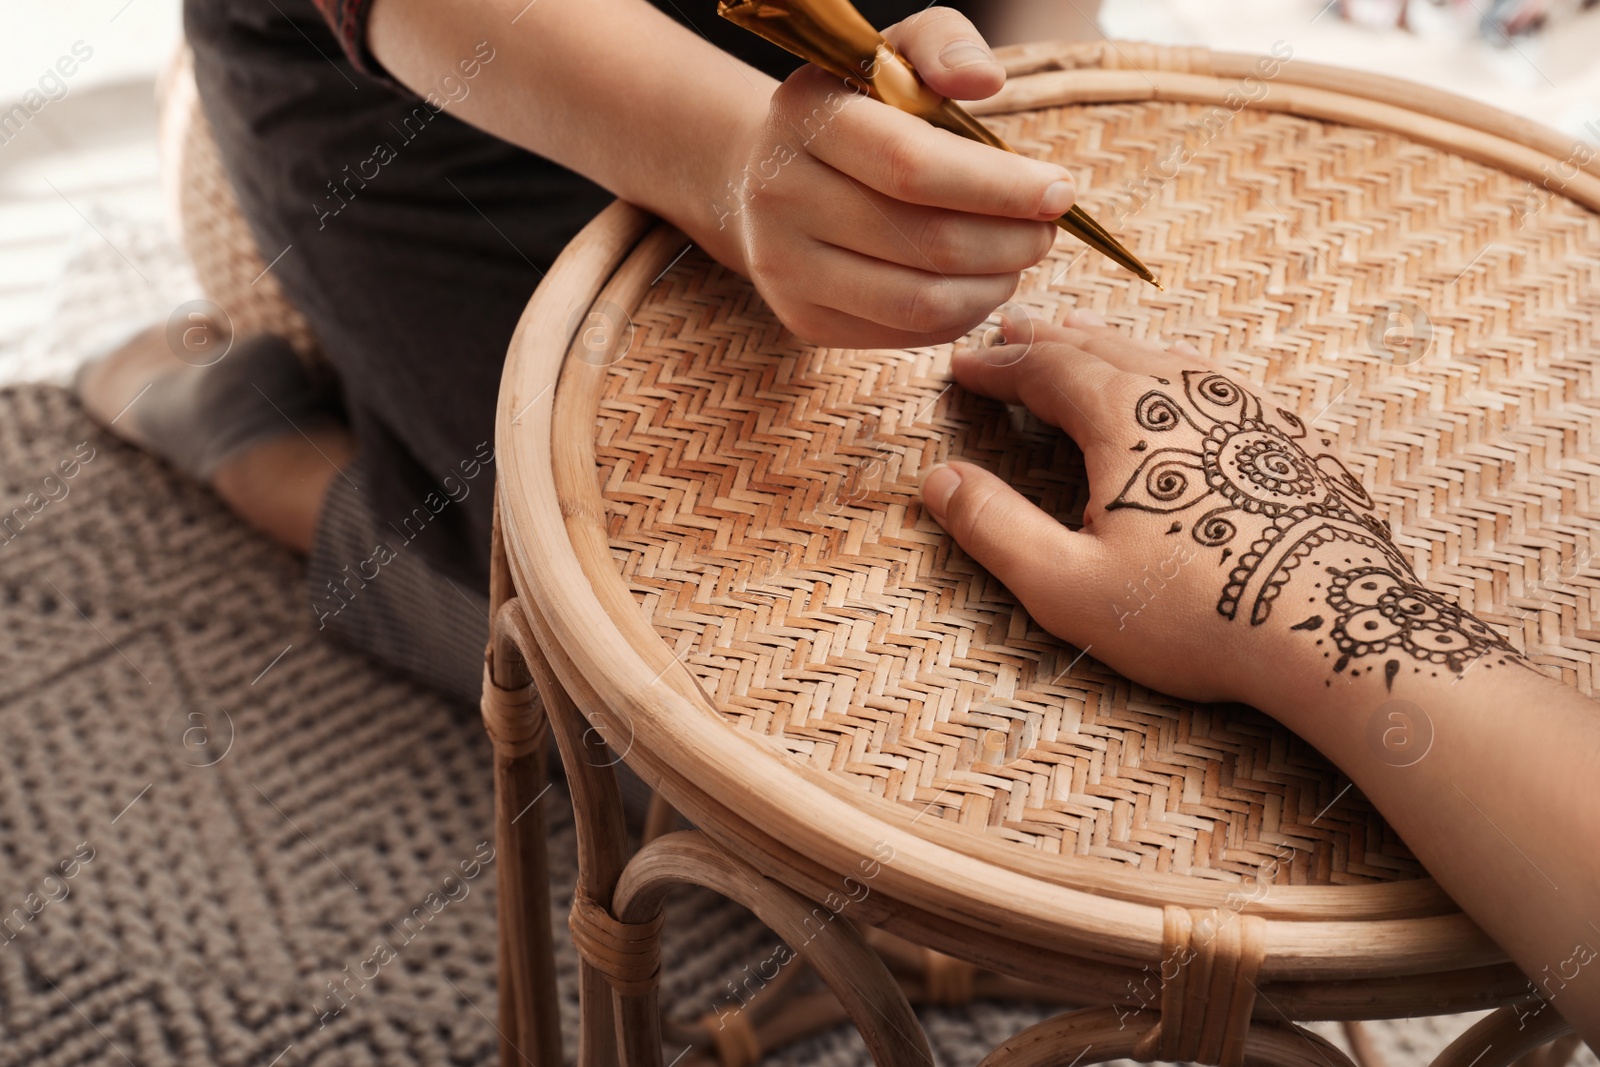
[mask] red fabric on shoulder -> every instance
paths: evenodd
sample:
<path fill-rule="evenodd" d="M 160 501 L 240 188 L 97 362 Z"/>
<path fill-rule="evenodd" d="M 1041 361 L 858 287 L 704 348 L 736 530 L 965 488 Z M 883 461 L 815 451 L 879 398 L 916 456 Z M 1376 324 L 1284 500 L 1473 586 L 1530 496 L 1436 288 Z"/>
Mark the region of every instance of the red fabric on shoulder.
<path fill-rule="evenodd" d="M 373 0 L 313 0 L 346 56 L 359 71 L 370 76 L 386 80 L 391 80 L 382 66 L 367 47 L 367 22 Z"/>

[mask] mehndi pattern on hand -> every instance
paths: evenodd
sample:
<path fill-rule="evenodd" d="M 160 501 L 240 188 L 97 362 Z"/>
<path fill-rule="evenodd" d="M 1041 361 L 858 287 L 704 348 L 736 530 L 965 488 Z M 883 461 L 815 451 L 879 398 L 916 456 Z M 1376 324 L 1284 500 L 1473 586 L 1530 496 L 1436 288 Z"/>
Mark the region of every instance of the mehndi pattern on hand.
<path fill-rule="evenodd" d="M 1381 656 L 1387 688 L 1408 659 L 1417 673 L 1431 664 L 1459 675 L 1478 660 L 1498 652 L 1498 664 L 1521 659 L 1515 649 L 1492 629 L 1419 581 L 1361 483 L 1333 453 L 1310 454 L 1303 445 L 1309 430 L 1299 417 L 1280 407 L 1269 421 L 1259 398 L 1224 375 L 1206 370 L 1184 370 L 1181 391 L 1166 377 L 1137 401 L 1133 415 L 1139 428 L 1153 435 L 1175 434 L 1185 440 L 1152 450 L 1145 439 L 1131 447 L 1148 453 L 1106 510 L 1133 509 L 1165 515 L 1207 506 L 1189 527 L 1190 536 L 1202 546 L 1220 549 L 1218 566 L 1232 564 L 1216 605 L 1219 614 L 1232 621 L 1246 605 L 1252 626 L 1265 623 L 1296 570 L 1309 562 L 1316 577 L 1307 616 L 1290 628 L 1312 634 L 1336 673 L 1361 674 L 1354 662 Z M 1167 533 L 1179 534 L 1185 524 L 1175 521 Z"/>

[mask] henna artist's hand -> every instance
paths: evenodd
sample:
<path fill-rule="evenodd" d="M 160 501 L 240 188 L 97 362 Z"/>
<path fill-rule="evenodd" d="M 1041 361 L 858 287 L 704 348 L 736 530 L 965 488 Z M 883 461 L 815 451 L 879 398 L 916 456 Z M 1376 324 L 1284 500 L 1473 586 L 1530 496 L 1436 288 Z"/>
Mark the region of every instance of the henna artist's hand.
<path fill-rule="evenodd" d="M 1020 402 L 1071 435 L 1083 450 L 1092 496 L 1080 532 L 1061 526 L 992 474 L 962 462 L 929 476 L 923 491 L 930 509 L 967 551 L 1004 581 L 1043 626 L 1134 679 L 1165 692 L 1202 700 L 1242 700 L 1272 710 L 1283 705 L 1285 679 L 1324 687 L 1376 679 L 1382 692 L 1403 678 L 1456 676 L 1475 663 L 1505 663 L 1517 654 L 1500 636 L 1418 581 L 1361 483 L 1329 449 L 1332 441 L 1220 370 L 1184 352 L 1130 339 L 1082 312 L 1065 328 L 1026 318 L 1004 326 L 1005 345 L 958 351 L 953 369 L 960 385 L 1010 403 Z"/>
<path fill-rule="evenodd" d="M 849 89 L 838 78 L 808 64 L 773 93 L 769 110 L 732 151 L 728 184 L 716 190 L 716 227 L 731 232 L 744 272 L 787 327 L 811 343 L 853 347 L 912 347 L 950 341 L 979 324 L 1014 292 L 1021 272 L 1044 258 L 1058 231 L 1051 221 L 1070 207 L 1076 194 L 1070 173 L 1057 164 L 1034 160 L 964 139 Z M 1004 72 L 967 18 L 949 9 L 931 8 L 885 31 L 885 37 L 941 96 L 967 100 L 989 97 L 1003 85 Z"/>

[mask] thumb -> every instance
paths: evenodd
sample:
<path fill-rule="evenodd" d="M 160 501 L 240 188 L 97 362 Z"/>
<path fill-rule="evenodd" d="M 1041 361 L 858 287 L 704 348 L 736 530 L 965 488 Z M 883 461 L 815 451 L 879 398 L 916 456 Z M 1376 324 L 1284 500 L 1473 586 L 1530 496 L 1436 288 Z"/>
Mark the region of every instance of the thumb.
<path fill-rule="evenodd" d="M 1005 72 L 975 27 L 964 15 L 950 8 L 930 7 L 886 29 L 882 34 L 892 47 L 909 61 L 929 88 L 940 95 L 959 100 L 983 99 L 999 91 L 1005 81 Z"/>
<path fill-rule="evenodd" d="M 923 484 L 923 501 L 932 514 L 966 552 L 1005 584 L 1040 625 L 1077 646 L 1090 636 L 1080 631 L 1091 612 L 1083 610 L 1083 600 L 1092 595 L 1093 575 L 1102 569 L 1099 543 L 1091 536 L 1065 528 L 998 477 L 970 463 L 956 462 L 931 470 Z"/>

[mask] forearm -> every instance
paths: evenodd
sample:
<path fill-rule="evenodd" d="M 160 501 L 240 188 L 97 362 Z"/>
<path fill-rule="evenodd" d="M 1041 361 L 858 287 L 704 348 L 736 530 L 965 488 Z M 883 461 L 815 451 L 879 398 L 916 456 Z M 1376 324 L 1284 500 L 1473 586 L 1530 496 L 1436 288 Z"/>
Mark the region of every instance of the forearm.
<path fill-rule="evenodd" d="M 747 131 L 763 122 L 775 82 L 708 43 L 643 0 L 618 0 L 603 4 L 516 0 L 376 0 L 369 24 L 368 46 L 393 76 L 420 94 L 435 91 L 441 78 L 485 40 L 495 51 L 494 61 L 484 66 L 469 95 L 450 106 L 452 115 L 582 174 L 610 191 L 675 223 L 727 266 L 742 267 L 732 227 L 721 227 L 714 199 L 745 161 L 731 158 L 748 139 Z"/>
<path fill-rule="evenodd" d="M 1520 965 L 1548 1006 L 1571 1021 L 1591 1046 L 1600 1047 L 1600 804 L 1595 803 L 1600 766 L 1600 705 L 1559 682 L 1539 676 L 1514 657 L 1470 661 L 1462 672 L 1402 669 L 1389 689 L 1378 671 L 1351 677 L 1331 673 L 1318 655 L 1297 694 L 1291 685 L 1267 707 L 1335 761 L 1383 814 L 1443 888 Z"/>

